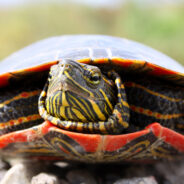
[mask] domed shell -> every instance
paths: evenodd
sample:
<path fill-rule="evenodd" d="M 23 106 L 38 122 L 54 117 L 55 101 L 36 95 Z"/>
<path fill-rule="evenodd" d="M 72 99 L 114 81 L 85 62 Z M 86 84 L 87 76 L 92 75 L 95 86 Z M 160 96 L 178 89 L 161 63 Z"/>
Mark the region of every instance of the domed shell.
<path fill-rule="evenodd" d="M 184 68 L 178 63 L 174 60 L 167 56 L 151 48 L 139 43 L 125 39 L 110 36 L 98 35 L 69 35 L 63 36 L 53 37 L 40 41 L 29 46 L 24 48 L 5 59 L 0 63 L 0 74 L 28 68 L 32 67 L 52 61 L 61 59 L 68 58 L 75 60 L 86 58 L 92 58 L 90 59 L 101 58 L 117 58 L 137 60 L 143 60 L 160 66 L 174 71 L 184 73 Z"/>

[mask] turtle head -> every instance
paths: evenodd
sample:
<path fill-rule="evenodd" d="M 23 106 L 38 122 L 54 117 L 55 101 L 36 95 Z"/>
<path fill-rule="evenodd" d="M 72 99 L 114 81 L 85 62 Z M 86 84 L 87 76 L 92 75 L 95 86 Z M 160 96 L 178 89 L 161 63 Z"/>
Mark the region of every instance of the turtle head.
<path fill-rule="evenodd" d="M 71 60 L 64 60 L 56 65 L 52 66 L 49 74 L 49 78 L 40 96 L 39 101 L 39 111 L 41 116 L 46 120 L 48 120 L 52 123 L 64 129 L 81 132 L 99 133 L 106 134 L 116 134 L 120 133 L 130 125 L 128 123 L 129 119 L 129 107 L 126 99 L 126 95 L 124 85 L 122 84 L 120 76 L 116 72 L 112 71 L 107 71 L 105 76 L 98 67 L 91 65 L 82 64 Z"/>
<path fill-rule="evenodd" d="M 112 113 L 113 109 L 116 99 L 114 82 L 109 79 L 102 73 L 98 67 L 90 65 L 82 64 L 68 59 L 62 61 L 56 65 L 52 66 L 50 72 L 49 82 L 45 104 L 46 109 L 48 114 L 61 120 L 73 121 L 82 122 L 90 122 L 105 121 Z"/>

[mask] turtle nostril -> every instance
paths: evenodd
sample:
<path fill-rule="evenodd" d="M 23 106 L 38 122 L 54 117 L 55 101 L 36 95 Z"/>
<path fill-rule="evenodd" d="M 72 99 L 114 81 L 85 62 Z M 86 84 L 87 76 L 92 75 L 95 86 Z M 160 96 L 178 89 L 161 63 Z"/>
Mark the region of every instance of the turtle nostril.
<path fill-rule="evenodd" d="M 69 69 L 70 65 L 68 64 L 61 64 L 61 69 L 62 67 L 65 71 L 65 69 Z"/>
<path fill-rule="evenodd" d="M 65 64 L 65 69 L 69 69 L 69 64 Z"/>

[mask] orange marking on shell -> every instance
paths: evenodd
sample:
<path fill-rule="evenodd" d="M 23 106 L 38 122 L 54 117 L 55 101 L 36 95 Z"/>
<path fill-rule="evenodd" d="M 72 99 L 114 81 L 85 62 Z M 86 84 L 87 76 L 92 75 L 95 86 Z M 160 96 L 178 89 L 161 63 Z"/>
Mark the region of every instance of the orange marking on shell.
<path fill-rule="evenodd" d="M 55 126 L 51 123 L 47 121 L 46 122 L 46 123 L 43 127 L 43 133 L 47 133 L 49 131 L 56 131 L 62 133 L 60 134 L 65 134 L 76 141 L 77 142 L 86 150 L 84 151 L 91 152 L 96 152 L 100 143 L 102 140 L 102 136 L 99 134 L 90 134 L 78 133 L 65 130 L 59 128 Z"/>
<path fill-rule="evenodd" d="M 139 110 L 140 113 L 143 113 L 144 111 L 144 109 L 140 107 Z"/>
<path fill-rule="evenodd" d="M 161 116 L 162 115 L 158 114 L 157 113 L 156 118 L 160 118 Z"/>
<path fill-rule="evenodd" d="M 40 118 L 40 115 L 38 114 L 36 114 L 32 116 L 32 120 L 36 120 L 36 119 Z"/>
<path fill-rule="evenodd" d="M 109 61 L 109 59 L 107 58 L 100 58 L 98 59 L 94 59 L 93 62 L 98 64 L 102 64 L 110 62 Z"/>
<path fill-rule="evenodd" d="M 0 87 L 3 87 L 8 85 L 9 83 L 9 79 L 13 78 L 15 75 L 19 74 L 21 75 L 27 73 L 33 72 L 33 73 L 49 70 L 51 66 L 58 63 L 59 61 L 57 60 L 55 61 L 53 61 L 39 65 L 36 66 L 23 69 L 14 71 L 9 71 L 12 73 L 8 73 L 0 74 Z"/>
<path fill-rule="evenodd" d="M 85 58 L 77 60 L 77 62 L 81 63 L 88 64 L 91 62 L 91 58 Z"/>
<path fill-rule="evenodd" d="M 166 95 L 164 95 L 148 88 L 143 85 L 138 84 L 133 82 L 128 82 L 126 83 L 125 84 L 126 87 L 131 87 L 140 89 L 146 92 L 147 93 L 151 94 L 152 95 L 157 96 L 164 99 L 174 102 L 179 102 L 184 100 L 180 98 L 176 98 L 170 97 Z"/>
<path fill-rule="evenodd" d="M 7 100 L 1 103 L 0 102 L 0 106 L 1 108 L 6 105 L 12 102 L 13 101 L 18 100 L 24 98 L 28 98 L 33 96 L 38 95 L 40 94 L 41 90 L 34 90 L 36 91 L 24 92 L 23 92 L 19 94 L 18 95 L 13 97 L 13 98 Z"/>
<path fill-rule="evenodd" d="M 2 87 L 7 86 L 9 82 L 8 83 L 9 79 L 10 77 L 11 79 L 11 74 L 9 73 L 4 73 L 6 74 L 1 74 L 0 77 L 0 87 Z"/>
<path fill-rule="evenodd" d="M 27 120 L 30 121 L 31 119 L 30 115 L 29 117 L 28 115 Z"/>
<path fill-rule="evenodd" d="M 123 67 L 128 67 L 134 63 L 136 61 L 134 60 L 127 59 L 117 58 L 111 58 L 111 62 L 117 65 L 119 65 Z"/>
<path fill-rule="evenodd" d="M 64 153 L 69 154 L 71 153 L 65 149 L 60 145 L 59 147 Z"/>
<path fill-rule="evenodd" d="M 0 129 L 3 129 L 5 126 L 5 124 L 1 123 L 0 125 Z"/>
<path fill-rule="evenodd" d="M 130 107 L 132 111 L 135 111 L 136 109 L 136 107 L 132 105 Z"/>
<path fill-rule="evenodd" d="M 170 145 L 171 145 L 178 150 L 182 152 L 184 152 L 184 136 L 182 134 L 175 132 L 175 131 L 168 128 L 162 126 L 158 123 L 154 123 L 150 124 L 150 125 L 146 127 L 146 129 L 150 129 L 154 134 L 154 135 L 160 139 L 164 140 L 164 141 Z"/>
<path fill-rule="evenodd" d="M 170 119 L 175 118 L 184 117 L 184 113 L 174 114 L 163 114 L 156 112 L 152 112 L 151 110 L 142 108 L 143 107 L 137 107 L 133 105 L 130 105 L 130 109 L 135 112 L 143 114 L 148 116 L 152 116 L 158 119 Z"/>
<path fill-rule="evenodd" d="M 112 135 L 104 136 L 104 148 L 105 146 L 104 150 L 109 152 L 116 151 L 124 146 L 128 143 L 137 138 L 149 133 L 150 131 L 148 128 L 147 130 L 143 130 L 133 133 L 118 135 Z"/>
<path fill-rule="evenodd" d="M 21 97 L 26 98 L 30 95 L 26 92 L 23 92 L 21 95 Z"/>
<path fill-rule="evenodd" d="M 36 120 L 41 118 L 39 114 L 34 114 L 36 115 L 30 115 L 26 117 L 21 117 L 17 119 L 11 120 L 7 122 L 4 122 L 0 124 L 0 129 L 3 129 L 4 128 L 13 126 L 18 125 L 24 123 L 26 123 L 32 120 Z"/>
<path fill-rule="evenodd" d="M 39 137 L 38 136 L 37 131 L 34 131 L 37 129 L 25 129 L 27 130 L 19 131 L 11 132 L 7 134 L 0 136 L 0 148 L 3 148 L 12 143 L 14 143 L 19 142 L 17 143 L 24 142 L 34 142 L 35 138 Z"/>
<path fill-rule="evenodd" d="M 21 118 L 19 118 L 18 121 L 19 124 L 23 122 L 23 119 Z"/>
<path fill-rule="evenodd" d="M 154 113 L 152 111 L 148 110 L 148 113 L 150 116 Z"/>
<path fill-rule="evenodd" d="M 9 125 L 10 123 L 10 126 L 12 126 L 14 125 L 14 121 L 10 121 Z"/>
<path fill-rule="evenodd" d="M 141 151 L 143 149 L 141 148 L 137 148 L 135 151 L 135 153 L 137 153 Z"/>
<path fill-rule="evenodd" d="M 148 62 L 147 65 L 149 67 L 154 69 L 149 73 L 151 74 L 160 76 L 158 75 L 184 75 L 181 73 L 179 73 L 175 71 L 170 70 L 166 68 L 153 64 Z"/>

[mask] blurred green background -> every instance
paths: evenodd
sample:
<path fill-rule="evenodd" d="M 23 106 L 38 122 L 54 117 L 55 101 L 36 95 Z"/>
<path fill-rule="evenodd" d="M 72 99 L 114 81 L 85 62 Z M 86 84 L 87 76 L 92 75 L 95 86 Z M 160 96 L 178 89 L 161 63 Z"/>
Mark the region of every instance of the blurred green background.
<path fill-rule="evenodd" d="M 60 2 L 40 1 L 40 3 L 30 3 L 13 6 L 0 6 L 0 60 L 17 50 L 38 40 L 57 35 L 70 34 L 104 34 L 123 37 L 141 42 L 159 50 L 184 64 L 184 3 L 159 3 L 159 2 L 150 4 L 148 3 L 135 3 L 135 1 L 123 1 L 116 6 L 93 6 L 76 3 L 67 3 L 64 1 Z"/>

